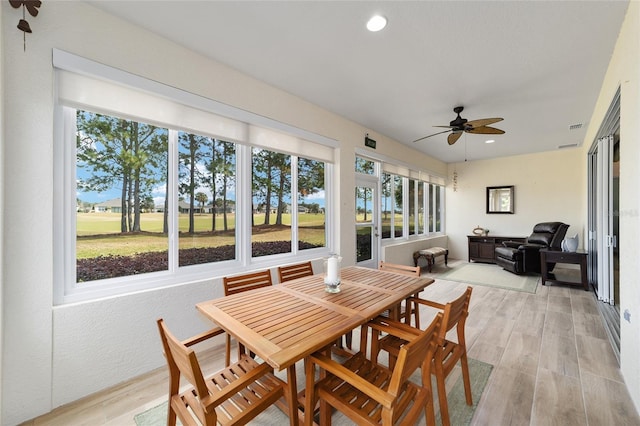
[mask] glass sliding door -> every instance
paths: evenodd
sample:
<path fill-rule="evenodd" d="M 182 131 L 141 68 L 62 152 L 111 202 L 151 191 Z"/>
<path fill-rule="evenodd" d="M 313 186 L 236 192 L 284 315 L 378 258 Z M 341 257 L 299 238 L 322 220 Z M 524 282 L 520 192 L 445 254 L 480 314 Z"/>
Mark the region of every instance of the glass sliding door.
<path fill-rule="evenodd" d="M 620 91 L 618 90 L 607 113 L 595 140 L 589 152 L 588 163 L 588 233 L 587 238 L 589 282 L 593 285 L 599 302 L 598 307 L 604 320 L 606 330 L 615 353 L 619 360 L 620 341 L 619 278 L 619 258 L 618 237 L 621 231 L 619 220 L 620 205 L 619 200 L 620 130 Z"/>

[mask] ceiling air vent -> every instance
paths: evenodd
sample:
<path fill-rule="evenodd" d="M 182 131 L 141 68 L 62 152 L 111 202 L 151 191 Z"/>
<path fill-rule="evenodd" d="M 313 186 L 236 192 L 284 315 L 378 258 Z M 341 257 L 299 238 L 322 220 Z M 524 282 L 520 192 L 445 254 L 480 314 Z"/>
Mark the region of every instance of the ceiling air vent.
<path fill-rule="evenodd" d="M 569 130 L 575 130 L 579 129 L 583 127 L 583 123 L 579 123 L 577 124 L 569 125 Z"/>
<path fill-rule="evenodd" d="M 558 146 L 558 149 L 570 148 L 577 147 L 578 145 L 577 143 L 573 143 L 571 144 L 567 144 Z"/>

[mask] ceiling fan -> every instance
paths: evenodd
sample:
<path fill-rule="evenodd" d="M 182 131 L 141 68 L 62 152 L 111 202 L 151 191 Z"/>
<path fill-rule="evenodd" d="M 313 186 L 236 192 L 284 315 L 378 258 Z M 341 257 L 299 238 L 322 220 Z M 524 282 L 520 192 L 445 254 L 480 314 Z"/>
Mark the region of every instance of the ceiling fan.
<path fill-rule="evenodd" d="M 503 118 L 488 118 L 468 121 L 467 119 L 461 117 L 460 114 L 464 108 L 463 106 L 456 106 L 453 110 L 458 116 L 447 126 L 433 126 L 446 128 L 450 129 L 426 136 L 413 141 L 414 143 L 433 136 L 445 133 L 451 132 L 447 139 L 449 145 L 452 145 L 459 139 L 463 132 L 478 134 L 504 134 L 504 131 L 493 127 L 487 126 L 489 125 L 503 120 Z"/>

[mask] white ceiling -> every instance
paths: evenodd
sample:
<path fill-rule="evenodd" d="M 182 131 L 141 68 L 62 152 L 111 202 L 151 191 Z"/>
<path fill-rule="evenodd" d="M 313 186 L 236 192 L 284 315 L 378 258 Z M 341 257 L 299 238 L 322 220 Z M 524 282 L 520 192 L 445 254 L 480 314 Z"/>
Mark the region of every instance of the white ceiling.
<path fill-rule="evenodd" d="M 407 144 L 445 162 L 454 162 L 553 150 L 563 145 L 581 144 L 628 5 L 628 1 L 291 1 L 90 1 L 96 6 L 252 76 L 352 120 L 374 131 Z M 446 125 L 456 117 L 452 110 L 455 105 L 464 105 L 463 117 L 470 120 L 501 116 L 505 120 L 494 125 L 507 133 L 493 137 L 495 144 L 485 144 L 485 135 L 464 134 L 454 146 L 447 145 L 445 133 L 413 144 L 414 139 L 442 130 L 432 126 Z M 388 26 L 377 34 L 365 30 L 366 21 L 377 12 L 388 18 Z M 569 125 L 584 123 L 581 129 L 569 131 Z"/>

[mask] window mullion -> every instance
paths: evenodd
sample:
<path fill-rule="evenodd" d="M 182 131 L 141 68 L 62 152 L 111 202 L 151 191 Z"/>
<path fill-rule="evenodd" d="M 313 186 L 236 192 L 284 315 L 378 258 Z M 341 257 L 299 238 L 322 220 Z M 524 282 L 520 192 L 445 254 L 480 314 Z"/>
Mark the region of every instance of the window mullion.
<path fill-rule="evenodd" d="M 291 254 L 298 254 L 298 241 L 299 237 L 298 226 L 298 156 L 291 156 L 291 213 Z"/>
<path fill-rule="evenodd" d="M 405 177 L 402 177 L 402 197 L 403 211 L 402 215 L 403 225 L 403 238 L 408 238 L 409 234 L 409 216 L 410 212 L 409 205 L 409 199 L 408 195 L 409 191 L 409 179 Z"/>
<path fill-rule="evenodd" d="M 253 214 L 252 181 L 252 162 L 251 147 L 240 144 L 237 147 L 237 158 L 236 189 L 237 193 L 236 200 L 236 257 L 244 267 L 251 263 L 252 250 L 251 249 L 251 218 Z M 246 214 L 240 214 L 237 212 L 243 212 Z"/>
<path fill-rule="evenodd" d="M 179 166 L 178 145 L 178 131 L 169 128 L 168 133 L 168 187 L 166 193 L 168 200 L 168 213 L 167 217 L 168 221 L 168 270 L 173 273 L 177 271 L 179 263 L 179 234 L 178 229 L 179 225 L 178 192 L 178 170 Z"/>

